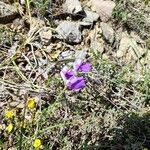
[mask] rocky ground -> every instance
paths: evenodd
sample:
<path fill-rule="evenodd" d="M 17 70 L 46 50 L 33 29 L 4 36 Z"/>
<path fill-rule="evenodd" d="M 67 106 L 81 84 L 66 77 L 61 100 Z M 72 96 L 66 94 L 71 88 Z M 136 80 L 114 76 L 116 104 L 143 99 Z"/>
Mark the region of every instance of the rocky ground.
<path fill-rule="evenodd" d="M 63 150 L 86 149 L 94 149 L 101 150 L 105 149 L 120 150 L 150 150 L 150 109 L 149 105 L 150 95 L 150 0 L 134 0 L 130 1 L 116 0 L 50 0 L 22 0 L 18 1 L 8 0 L 0 0 L 0 149 L 8 149 L 10 150 L 21 149 L 25 150 L 30 149 L 59 149 Z M 84 76 L 86 80 L 86 87 L 78 91 L 69 90 L 65 85 L 60 75 L 63 66 L 70 64 L 79 59 L 92 64 L 92 69 Z"/>

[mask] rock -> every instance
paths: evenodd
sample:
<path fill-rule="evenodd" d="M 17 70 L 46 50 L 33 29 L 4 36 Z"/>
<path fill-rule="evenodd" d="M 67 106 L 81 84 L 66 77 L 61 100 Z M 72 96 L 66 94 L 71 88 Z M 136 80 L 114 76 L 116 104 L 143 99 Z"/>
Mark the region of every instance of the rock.
<path fill-rule="evenodd" d="M 29 16 L 25 16 L 24 19 L 25 25 L 26 23 L 28 27 L 29 26 L 31 30 L 35 28 L 37 29 L 38 27 L 38 29 L 44 27 L 45 25 L 45 21 L 39 18 L 33 17 L 30 18 Z"/>
<path fill-rule="evenodd" d="M 86 18 L 82 19 L 81 25 L 85 26 L 89 26 L 93 25 L 93 23 L 97 21 L 99 17 L 100 16 L 96 13 L 91 11 L 85 10 L 85 17 Z"/>
<path fill-rule="evenodd" d="M 4 24 L 7 23 L 11 22 L 13 20 L 17 17 L 18 13 L 17 8 L 14 6 L 8 4 L 4 4 L 6 3 L 0 1 L 0 23 L 3 23 L 1 24 L 5 23 Z"/>
<path fill-rule="evenodd" d="M 74 57 L 75 52 L 72 50 L 68 50 L 63 52 L 60 54 L 60 59 L 59 60 L 69 59 L 73 59 Z"/>
<path fill-rule="evenodd" d="M 116 56 L 119 58 L 123 57 L 127 52 L 130 46 L 131 40 L 132 39 L 130 39 L 128 34 L 123 32 L 122 35 L 121 42 L 120 40 L 119 50 L 117 52 Z"/>
<path fill-rule="evenodd" d="M 76 50 L 75 53 L 75 59 L 82 59 L 82 60 L 86 58 L 87 52 L 86 50 Z"/>
<path fill-rule="evenodd" d="M 29 18 L 29 16 L 25 16 L 24 21 L 24 22 L 28 27 L 29 25 L 30 31 L 29 29 L 28 36 L 31 37 L 29 36 L 33 35 L 39 30 L 45 26 L 45 24 L 44 20 L 34 17 Z M 38 40 L 36 38 L 35 37 L 34 41 Z"/>
<path fill-rule="evenodd" d="M 113 10 L 116 5 L 115 2 L 108 0 L 91 0 L 91 5 L 93 10 L 94 10 L 99 14 L 100 18 L 103 22 L 107 22 L 112 16 L 112 14 Z"/>
<path fill-rule="evenodd" d="M 83 12 L 83 10 L 79 1 L 80 0 L 66 0 L 64 4 L 63 3 L 63 7 L 64 11 L 70 14 L 75 15 Z"/>
<path fill-rule="evenodd" d="M 101 34 L 101 30 L 98 25 L 96 25 L 93 30 L 92 29 L 89 33 L 88 31 L 88 36 L 86 38 L 86 42 L 94 52 L 95 54 L 99 53 L 103 53 L 104 49 L 104 42 L 100 35 Z"/>
<path fill-rule="evenodd" d="M 49 45 L 52 37 L 52 32 L 49 28 L 43 27 L 39 33 L 42 44 L 47 45 Z"/>
<path fill-rule="evenodd" d="M 107 42 L 111 44 L 114 42 L 115 36 L 114 30 L 112 28 L 109 24 L 101 22 L 100 27 L 101 25 L 102 33 Z"/>
<path fill-rule="evenodd" d="M 94 52 L 95 54 L 100 53 L 101 55 L 104 51 L 104 47 L 103 43 L 102 43 L 97 40 L 96 40 L 92 42 L 90 46 L 90 47 Z"/>
<path fill-rule="evenodd" d="M 69 43 L 73 44 L 72 43 L 76 44 L 81 42 L 82 38 L 81 29 L 81 25 L 77 23 L 68 21 L 64 21 L 56 28 L 56 32 L 59 33 L 55 36 L 59 39 L 65 40 L 68 44 Z"/>
<path fill-rule="evenodd" d="M 144 53 L 146 53 L 146 50 L 142 48 L 142 47 L 138 45 L 136 40 L 128 35 L 126 32 L 123 32 L 122 34 L 122 38 L 120 42 L 119 49 L 116 54 L 117 57 L 120 58 L 125 56 L 126 57 L 126 61 L 128 62 L 135 61 L 143 56 Z"/>
<path fill-rule="evenodd" d="M 77 51 L 71 50 L 66 50 L 68 51 L 63 51 L 60 55 L 59 60 L 70 59 L 75 59 L 73 58 L 78 59 L 82 59 L 82 60 L 86 58 L 87 52 L 87 50 L 75 50 Z"/>
<path fill-rule="evenodd" d="M 62 52 L 60 57 L 63 59 L 69 59 L 73 58 L 74 54 L 74 51 L 68 50 L 63 52 Z"/>

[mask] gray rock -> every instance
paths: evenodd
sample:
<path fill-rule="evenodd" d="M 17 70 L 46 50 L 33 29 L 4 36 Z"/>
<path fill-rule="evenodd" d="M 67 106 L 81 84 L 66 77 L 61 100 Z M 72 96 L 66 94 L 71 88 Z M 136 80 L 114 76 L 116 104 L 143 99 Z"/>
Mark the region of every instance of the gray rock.
<path fill-rule="evenodd" d="M 5 23 L 3 24 L 11 22 L 13 20 L 17 17 L 18 11 L 16 7 L 12 5 L 6 4 L 5 3 L 0 1 L 0 23 Z"/>
<path fill-rule="evenodd" d="M 63 3 L 63 8 L 65 12 L 75 15 L 81 13 L 83 10 L 79 1 L 80 0 L 66 0 L 64 4 Z"/>
<path fill-rule="evenodd" d="M 102 33 L 107 42 L 112 44 L 114 41 L 115 35 L 114 31 L 111 26 L 106 23 L 101 22 L 100 27 L 101 25 Z"/>
<path fill-rule="evenodd" d="M 59 60 L 69 59 L 73 59 L 74 57 L 75 52 L 71 50 L 69 50 L 62 52 L 60 55 L 60 59 Z"/>
<path fill-rule="evenodd" d="M 44 27 L 44 29 L 43 27 L 39 33 L 42 44 L 47 45 L 49 45 L 52 37 L 52 31 L 48 28 Z"/>
<path fill-rule="evenodd" d="M 131 39 L 129 35 L 125 32 L 122 33 L 122 39 L 121 37 L 119 48 L 116 54 L 117 57 L 120 58 L 124 56 L 127 52 L 131 45 Z"/>
<path fill-rule="evenodd" d="M 81 60 L 85 59 L 86 55 L 87 55 L 87 51 L 85 50 L 76 50 L 75 53 L 75 59 L 81 59 Z"/>
<path fill-rule="evenodd" d="M 91 0 L 92 11 L 93 10 L 94 10 L 99 14 L 100 18 L 103 22 L 107 22 L 112 16 L 112 14 L 113 10 L 116 5 L 115 2 L 108 0 Z"/>
<path fill-rule="evenodd" d="M 100 16 L 96 13 L 91 11 L 85 10 L 85 17 L 86 18 L 82 19 L 81 25 L 85 26 L 83 25 L 88 26 L 94 25 L 92 24 L 97 21 L 99 17 Z"/>
<path fill-rule="evenodd" d="M 76 44 L 81 42 L 82 38 L 81 29 L 81 25 L 77 23 L 68 21 L 64 21 L 56 28 L 56 32 L 59 33 L 55 36 L 59 39 L 65 40 L 67 43 L 72 43 Z"/>
<path fill-rule="evenodd" d="M 122 38 L 120 42 L 119 48 L 116 54 L 117 57 L 120 58 L 124 56 L 126 57 L 126 61 L 128 62 L 132 62 L 138 59 L 139 58 L 143 57 L 141 56 L 147 51 L 144 49 L 139 45 L 137 43 L 136 39 L 132 38 L 130 35 L 129 36 L 127 32 L 123 32 L 122 34 Z"/>
<path fill-rule="evenodd" d="M 101 54 L 104 52 L 104 47 L 103 43 L 101 43 L 96 40 L 94 42 L 93 40 L 90 46 L 92 50 L 93 50 L 96 55 L 97 53 L 97 52 Z"/>

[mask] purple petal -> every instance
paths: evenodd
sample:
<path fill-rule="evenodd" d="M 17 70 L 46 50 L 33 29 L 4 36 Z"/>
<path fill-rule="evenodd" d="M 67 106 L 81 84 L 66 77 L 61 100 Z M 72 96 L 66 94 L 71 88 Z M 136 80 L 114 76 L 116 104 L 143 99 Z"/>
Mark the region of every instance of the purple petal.
<path fill-rule="evenodd" d="M 81 59 L 76 59 L 73 65 L 75 71 L 78 71 L 83 62 Z"/>
<path fill-rule="evenodd" d="M 89 72 L 91 70 L 91 66 L 93 66 L 89 63 L 84 63 L 79 67 L 79 71 L 85 72 Z"/>
<path fill-rule="evenodd" d="M 82 77 L 74 77 L 70 78 L 68 83 L 67 84 L 67 85 L 69 89 L 77 91 L 85 87 L 86 86 L 85 81 L 86 80 Z"/>
<path fill-rule="evenodd" d="M 63 78 L 64 81 L 68 81 L 67 80 L 74 76 L 74 72 L 71 70 L 66 66 L 64 66 L 64 67 L 61 71 L 60 73 L 62 78 Z"/>
<path fill-rule="evenodd" d="M 78 59 L 74 62 L 74 70 L 77 71 L 85 72 L 85 73 L 90 71 L 92 66 L 91 63 L 84 63 L 82 60 Z"/>

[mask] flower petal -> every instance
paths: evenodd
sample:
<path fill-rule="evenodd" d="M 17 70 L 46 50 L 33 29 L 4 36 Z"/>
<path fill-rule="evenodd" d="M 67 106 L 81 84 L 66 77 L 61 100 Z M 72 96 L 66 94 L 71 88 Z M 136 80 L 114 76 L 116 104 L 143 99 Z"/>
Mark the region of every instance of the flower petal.
<path fill-rule="evenodd" d="M 73 65 L 74 70 L 77 71 L 78 71 L 83 62 L 81 59 L 76 59 Z"/>
<path fill-rule="evenodd" d="M 61 71 L 60 73 L 62 78 L 63 78 L 64 82 L 65 81 L 69 79 L 74 76 L 74 72 L 71 70 L 66 66 L 64 66 L 64 67 Z"/>
<path fill-rule="evenodd" d="M 67 84 L 67 85 L 69 89 L 77 91 L 85 87 L 86 86 L 85 81 L 86 80 L 82 77 L 74 77 L 70 78 L 68 83 Z"/>
<path fill-rule="evenodd" d="M 81 59 L 77 59 L 77 61 L 76 59 L 73 66 L 75 71 L 80 71 L 86 73 L 90 71 L 92 66 L 91 63 L 84 63 Z"/>
<path fill-rule="evenodd" d="M 89 63 L 84 63 L 80 66 L 79 71 L 85 72 L 85 73 L 90 71 L 91 70 L 91 66 L 93 66 Z"/>

